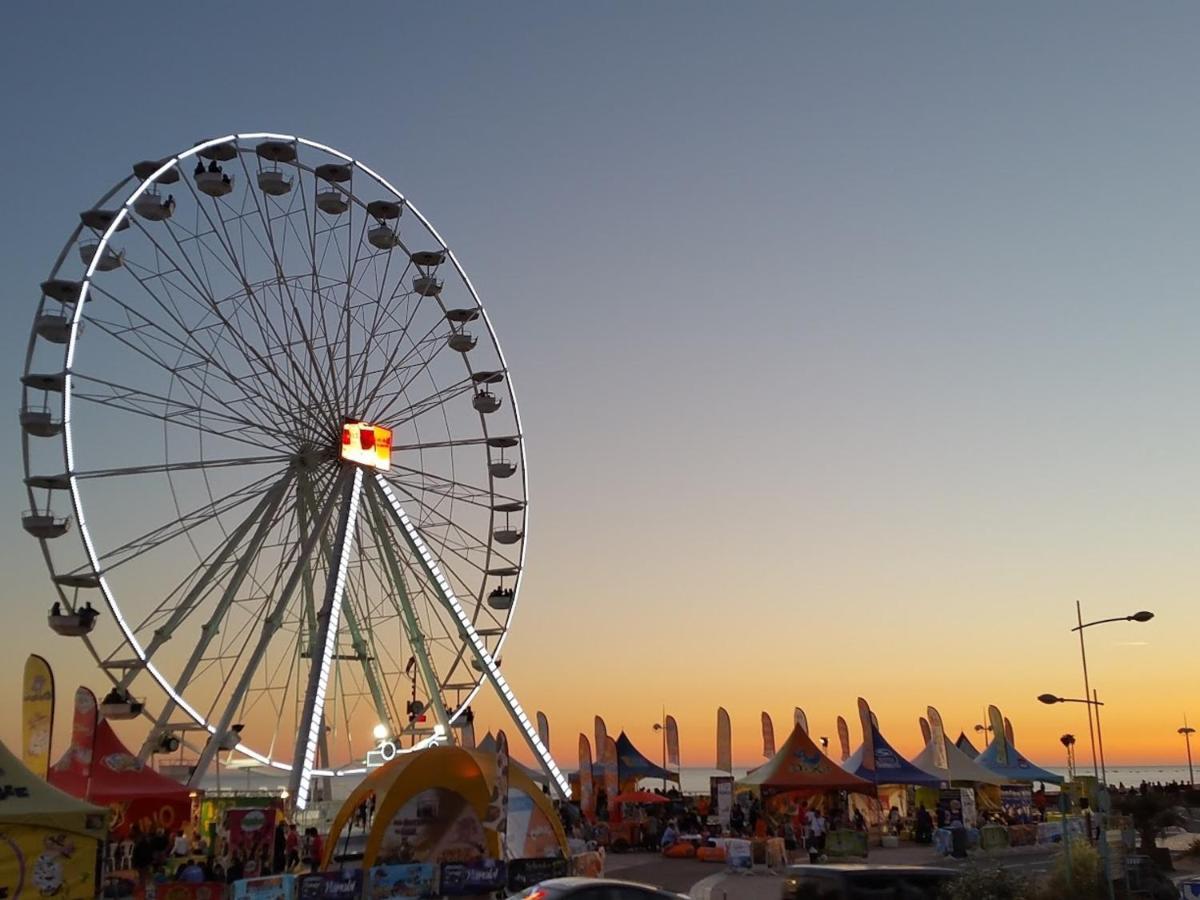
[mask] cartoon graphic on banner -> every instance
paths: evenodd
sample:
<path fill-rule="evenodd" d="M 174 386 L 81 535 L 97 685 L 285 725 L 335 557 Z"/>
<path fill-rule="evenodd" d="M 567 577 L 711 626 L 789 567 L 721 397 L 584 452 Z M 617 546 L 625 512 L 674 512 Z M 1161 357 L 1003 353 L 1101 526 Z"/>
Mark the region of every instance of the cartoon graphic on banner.
<path fill-rule="evenodd" d="M 395 814 L 382 839 L 378 858 L 389 861 L 408 862 L 420 859 L 434 862 L 467 861 L 484 857 L 487 845 L 483 824 L 468 801 L 455 791 L 434 786 L 410 797 Z"/>
<path fill-rule="evenodd" d="M 75 691 L 71 747 L 55 764 L 53 768 L 58 771 L 68 771 L 85 780 L 90 777 L 98 718 L 98 704 L 92 691 L 85 687 L 80 687 Z"/>
<path fill-rule="evenodd" d="M 679 736 L 677 723 L 673 716 L 668 715 L 665 720 L 666 736 L 666 742 L 667 768 L 678 769 L 680 765 Z"/>
<path fill-rule="evenodd" d="M 22 721 L 22 758 L 26 766 L 43 780 L 47 777 L 51 750 L 55 697 L 53 674 L 47 661 L 39 655 L 31 654 L 27 659 L 24 667 Z"/>
<path fill-rule="evenodd" d="M 95 871 L 95 842 L 61 832 L 38 829 L 40 837 L 30 833 L 22 836 L 23 826 L 0 827 L 0 897 L 13 898 L 34 897 L 53 897 L 57 900 L 92 900 L 96 894 Z M 91 849 L 90 853 L 76 845 L 77 840 Z"/>
<path fill-rule="evenodd" d="M 803 709 L 798 706 L 794 708 L 794 724 L 800 728 L 805 734 L 808 734 L 808 725 L 806 713 Z"/>
<path fill-rule="evenodd" d="M 717 712 L 716 769 L 725 772 L 732 773 L 731 742 L 731 725 L 728 711 L 723 707 L 719 707 Z"/>
<path fill-rule="evenodd" d="M 387 900 L 394 897 L 415 898 L 433 896 L 437 867 L 429 864 L 400 864 L 375 866 L 370 871 L 366 895 L 367 900 Z"/>
<path fill-rule="evenodd" d="M 579 799 L 581 811 L 584 817 L 590 821 L 594 819 L 596 800 L 593 779 L 593 763 L 591 750 L 587 736 L 581 733 L 579 737 L 578 752 L 580 795 Z"/>
<path fill-rule="evenodd" d="M 837 722 L 837 728 L 839 740 L 840 758 L 840 762 L 844 762 L 850 757 L 850 738 L 848 725 L 844 717 L 838 715 Z"/>
<path fill-rule="evenodd" d="M 773 725 L 772 721 L 768 712 L 764 711 L 761 713 L 763 746 L 763 757 L 769 759 L 775 755 L 775 741 Z"/>

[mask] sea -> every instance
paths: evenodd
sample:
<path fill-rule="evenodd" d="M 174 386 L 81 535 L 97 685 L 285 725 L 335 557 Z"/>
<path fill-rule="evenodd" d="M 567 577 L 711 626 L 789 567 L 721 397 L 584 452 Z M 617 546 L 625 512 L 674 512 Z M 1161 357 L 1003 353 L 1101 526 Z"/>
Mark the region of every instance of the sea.
<path fill-rule="evenodd" d="M 235 770 L 223 769 L 219 775 L 210 772 L 201 784 L 205 790 L 226 792 L 245 791 L 278 793 L 286 789 L 288 777 L 257 769 L 248 768 Z M 1107 771 L 1108 783 L 1112 785 L 1136 786 L 1143 782 L 1188 782 L 1188 766 L 1154 765 L 1108 767 Z M 728 774 L 715 769 L 698 767 L 685 767 L 680 770 L 680 789 L 685 794 L 707 794 L 710 789 L 710 778 Z M 332 780 L 332 801 L 337 802 L 346 798 L 360 779 L 354 776 Z M 643 782 L 641 786 L 653 789 L 662 786 L 660 780 L 650 779 Z M 1068 773 L 1065 768 L 1045 767 L 1050 771 L 1067 777 Z M 735 778 L 745 775 L 748 768 L 735 768 L 733 774 Z M 1092 771 L 1090 767 L 1080 767 L 1076 773 L 1087 775 Z"/>

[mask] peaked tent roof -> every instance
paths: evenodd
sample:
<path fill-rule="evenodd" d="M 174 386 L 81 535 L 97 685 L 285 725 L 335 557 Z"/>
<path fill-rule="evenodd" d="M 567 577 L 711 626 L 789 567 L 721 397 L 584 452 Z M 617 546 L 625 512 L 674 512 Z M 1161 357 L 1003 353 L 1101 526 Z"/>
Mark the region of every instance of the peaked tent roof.
<path fill-rule="evenodd" d="M 969 758 L 975 760 L 979 755 L 979 751 L 973 744 L 964 732 L 960 732 L 960 734 L 955 742 L 955 746 Z"/>
<path fill-rule="evenodd" d="M 525 765 L 518 760 L 510 759 L 510 765 L 514 765 L 521 769 L 524 774 L 537 784 L 548 784 L 549 780 L 545 773 L 540 770 Z M 497 740 L 489 730 L 473 750 L 477 752 L 495 754 L 497 750 Z"/>
<path fill-rule="evenodd" d="M 619 781 L 623 784 L 629 780 L 654 779 L 664 779 L 679 782 L 679 774 L 663 768 L 653 763 L 637 749 L 623 730 L 616 741 Z"/>
<path fill-rule="evenodd" d="M 981 766 L 943 735 L 942 737 L 945 747 L 947 767 L 943 769 L 936 762 L 935 746 L 932 737 L 922 752 L 912 760 L 913 765 L 928 772 L 936 774 L 945 782 L 966 782 L 990 784 L 1001 784 L 1004 779 L 995 773 Z"/>
<path fill-rule="evenodd" d="M 91 766 L 90 777 L 69 764 L 75 747 L 71 746 L 57 764 L 50 769 L 49 780 L 52 785 L 72 795 L 100 803 L 146 797 L 188 797 L 188 787 L 165 776 L 142 764 L 125 746 L 116 735 L 108 721 L 101 719 L 96 727 Z"/>
<path fill-rule="evenodd" d="M 13 824 L 53 829 L 101 838 L 106 834 L 108 811 L 104 808 L 87 803 L 60 790 L 38 777 L 0 741 L 0 776 L 7 795 L 0 808 L 0 824 Z"/>
<path fill-rule="evenodd" d="M 779 788 L 786 790 L 800 789 L 869 791 L 872 786 L 869 782 L 852 774 L 839 766 L 826 756 L 803 729 L 794 724 L 792 732 L 771 759 L 739 780 L 738 785 Z"/>
<path fill-rule="evenodd" d="M 976 762 L 1010 782 L 1031 783 L 1036 781 L 1060 784 L 1064 781 L 1063 776 L 1050 772 L 1035 765 L 1022 756 L 1013 744 L 1008 742 L 1005 734 L 1001 733 L 993 736 L 993 740 L 979 756 Z M 1007 764 L 1001 764 L 998 760 L 1002 751 L 1007 751 Z"/>
<path fill-rule="evenodd" d="M 939 786 L 943 780 L 941 776 L 924 770 L 906 760 L 884 739 L 877 726 L 872 722 L 872 742 L 874 750 L 874 766 L 868 766 L 864 758 L 864 746 L 860 746 L 842 765 L 846 770 L 875 785 L 886 784 L 899 784 L 929 786 Z"/>

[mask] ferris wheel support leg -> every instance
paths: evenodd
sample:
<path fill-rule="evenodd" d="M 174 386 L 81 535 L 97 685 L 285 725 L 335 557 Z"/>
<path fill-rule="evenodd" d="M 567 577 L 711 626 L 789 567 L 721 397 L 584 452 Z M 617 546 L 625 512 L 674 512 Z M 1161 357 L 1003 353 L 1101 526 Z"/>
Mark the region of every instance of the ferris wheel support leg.
<path fill-rule="evenodd" d="M 297 725 L 297 738 L 289 782 L 289 792 L 297 809 L 304 809 L 308 802 L 317 750 L 324 725 L 324 706 L 333 659 L 336 654 L 343 598 L 349 561 L 354 551 L 354 536 L 364 471 L 359 466 L 350 466 L 344 473 L 349 475 L 343 486 L 336 536 L 327 577 L 324 601 L 317 618 L 318 630 L 315 648 L 321 652 L 319 660 L 314 654 L 310 659 L 310 669 L 300 720 Z"/>
<path fill-rule="evenodd" d="M 227 733 L 235 715 L 275 634 L 281 626 L 284 614 L 301 579 L 320 537 L 332 514 L 337 499 L 347 483 L 352 480 L 352 473 L 344 469 L 337 478 L 301 547 L 291 573 L 269 614 L 264 620 L 258 641 L 216 726 L 209 724 L 208 729 L 212 735 L 201 754 L 189 782 L 189 786 L 197 787 L 219 749 L 221 737 Z"/>
<path fill-rule="evenodd" d="M 353 648 L 359 658 L 379 722 L 389 728 L 389 734 L 393 726 L 392 717 L 387 705 L 383 686 L 384 680 L 373 664 L 370 650 L 364 638 L 353 603 L 347 600 L 342 605 Z M 312 601 L 312 580 L 310 576 L 305 579 L 306 615 L 311 621 L 312 643 L 309 647 L 310 657 L 319 649 L 315 610 Z M 316 504 L 312 494 L 311 482 L 304 478 L 301 483 L 306 508 L 315 509 Z M 333 555 L 329 542 L 323 536 L 321 546 L 323 555 L 332 560 Z"/>
<path fill-rule="evenodd" d="M 545 744 L 541 740 L 534 724 L 525 713 L 463 607 L 459 602 L 434 557 L 382 475 L 376 472 L 375 480 L 388 503 L 388 507 L 411 549 L 445 607 L 455 618 L 466 637 L 467 645 L 497 692 L 551 782 L 563 798 L 570 798 L 570 787 L 567 779 L 558 767 Z"/>
<path fill-rule="evenodd" d="M 238 547 L 250 525 L 257 521 L 257 526 L 209 619 L 202 628 L 198 642 L 174 684 L 176 694 L 182 695 L 211 641 L 219 631 L 220 625 L 236 597 L 262 544 L 267 536 L 292 478 L 290 467 L 283 478 L 269 491 L 255 510 L 232 535 L 220 554 L 209 567 L 207 578 L 201 579 L 167 622 L 155 634 L 145 650 L 145 660 L 150 660 L 161 645 L 170 638 L 174 630 L 190 612 L 193 605 L 199 601 L 207 584 Z M 139 760 L 145 762 L 159 736 L 177 709 L 175 697 L 169 697 L 139 752 Z M 123 679 L 122 687 L 128 687 Z"/>
<path fill-rule="evenodd" d="M 412 605 L 399 561 L 390 539 L 391 532 L 376 496 L 378 491 L 370 484 L 366 494 L 377 542 L 381 550 L 399 600 L 399 608 L 418 668 L 430 699 L 436 722 L 443 727 L 448 738 L 453 742 L 450 719 L 441 696 L 440 683 L 435 672 L 426 646 L 425 637 Z"/>

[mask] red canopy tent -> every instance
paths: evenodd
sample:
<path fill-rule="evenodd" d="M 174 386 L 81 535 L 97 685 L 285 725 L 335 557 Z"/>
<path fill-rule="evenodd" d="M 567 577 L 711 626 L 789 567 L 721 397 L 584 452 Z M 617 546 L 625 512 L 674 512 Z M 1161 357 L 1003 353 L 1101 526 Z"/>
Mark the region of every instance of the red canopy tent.
<path fill-rule="evenodd" d="M 192 800 L 189 788 L 146 767 L 125 747 L 106 720 L 100 720 L 96 726 L 91 750 L 76 746 L 77 736 L 62 757 L 49 771 L 49 782 L 58 789 L 95 804 L 108 807 L 110 811 L 109 831 L 123 838 L 135 823 L 144 832 L 152 832 L 161 827 L 169 832 L 185 829 L 190 821 Z"/>

